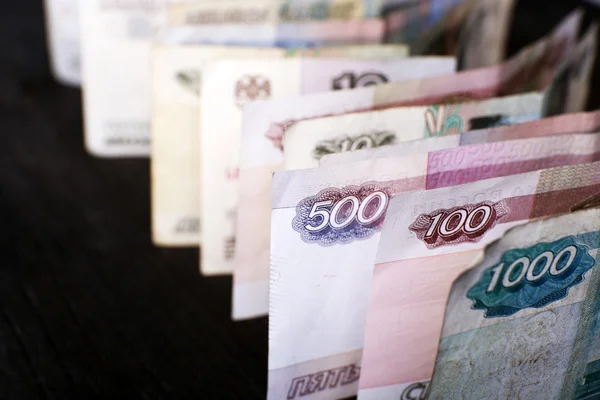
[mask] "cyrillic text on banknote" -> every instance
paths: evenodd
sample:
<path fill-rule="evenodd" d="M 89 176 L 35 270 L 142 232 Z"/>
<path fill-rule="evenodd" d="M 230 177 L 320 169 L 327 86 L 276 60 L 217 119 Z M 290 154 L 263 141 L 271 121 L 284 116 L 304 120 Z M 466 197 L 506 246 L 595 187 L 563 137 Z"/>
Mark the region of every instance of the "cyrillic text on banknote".
<path fill-rule="evenodd" d="M 289 400 L 323 391 L 356 382 L 359 378 L 360 374 L 360 366 L 356 364 L 351 364 L 340 367 L 317 372 L 312 374 L 294 378 L 291 382 L 287 398 Z"/>

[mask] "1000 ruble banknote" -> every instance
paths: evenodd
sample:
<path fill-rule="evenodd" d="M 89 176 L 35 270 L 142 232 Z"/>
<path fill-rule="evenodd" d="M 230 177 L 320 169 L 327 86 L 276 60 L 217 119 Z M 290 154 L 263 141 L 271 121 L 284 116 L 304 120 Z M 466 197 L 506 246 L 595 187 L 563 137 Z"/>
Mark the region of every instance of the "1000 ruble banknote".
<path fill-rule="evenodd" d="M 600 393 L 597 377 L 600 357 L 600 298 L 600 277 L 598 268 L 600 241 L 600 211 L 596 197 L 596 208 L 539 220 L 512 229 L 485 249 L 485 258 L 481 263 L 459 276 L 452 286 L 446 307 L 444 324 L 433 377 L 429 391 L 428 399 L 467 398 L 517 398 L 540 399 L 553 398 L 586 399 L 597 398 Z"/>

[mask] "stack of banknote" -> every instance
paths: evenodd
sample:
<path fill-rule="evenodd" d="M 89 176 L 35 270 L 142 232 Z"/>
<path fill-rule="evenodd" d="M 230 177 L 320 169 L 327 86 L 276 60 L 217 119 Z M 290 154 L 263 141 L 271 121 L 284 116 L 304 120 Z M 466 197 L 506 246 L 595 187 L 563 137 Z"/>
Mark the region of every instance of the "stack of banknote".
<path fill-rule="evenodd" d="M 335 399 L 358 395 L 358 399 L 491 398 L 594 398 L 600 396 L 599 273 L 594 268 L 600 246 L 600 135 L 600 111 L 589 110 L 598 36 L 596 24 L 583 24 L 583 10 L 567 13 L 540 38 L 509 54 L 508 43 L 519 0 L 127 0 L 47 0 L 49 42 L 55 76 L 64 84 L 83 86 L 86 150 L 99 157 L 151 157 L 152 242 L 159 247 L 200 247 L 201 275 L 233 275 L 232 319 L 239 320 L 269 316 L 268 399 Z"/>

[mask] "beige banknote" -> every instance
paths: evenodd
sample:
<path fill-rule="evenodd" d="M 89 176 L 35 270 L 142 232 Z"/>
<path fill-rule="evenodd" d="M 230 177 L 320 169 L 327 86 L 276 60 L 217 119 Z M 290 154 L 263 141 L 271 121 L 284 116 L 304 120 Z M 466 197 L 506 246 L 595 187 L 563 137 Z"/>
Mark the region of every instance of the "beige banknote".
<path fill-rule="evenodd" d="M 200 241 L 201 226 L 200 211 L 200 164 L 199 160 L 200 144 L 200 110 L 202 73 L 206 64 L 221 57 L 251 58 L 262 57 L 280 57 L 286 52 L 278 48 L 266 48 L 211 46 L 157 46 L 153 51 L 152 75 L 153 79 L 152 135 L 151 158 L 152 200 L 152 235 L 154 244 L 165 246 L 197 246 Z"/>
<path fill-rule="evenodd" d="M 493 142 L 495 136 L 499 135 L 508 140 L 513 140 L 525 138 L 540 134 L 546 136 L 558 135 L 576 132 L 598 132 L 600 128 L 600 111 L 561 115 L 513 125 L 477 130 L 462 134 L 462 140 L 466 140 L 470 144 L 480 143 L 480 141 Z M 340 153 L 334 153 L 322 156 L 318 165 L 323 166 L 341 163 L 405 155 L 405 144 L 400 144 Z"/>
<path fill-rule="evenodd" d="M 152 62 L 153 111 L 151 132 L 152 204 L 152 234 L 154 244 L 164 246 L 197 246 L 200 242 L 201 226 L 200 207 L 200 123 L 201 95 L 200 90 L 203 70 L 205 65 L 220 58 L 277 58 L 303 56 L 322 57 L 350 57 L 370 59 L 397 59 L 408 55 L 408 47 L 401 45 L 360 45 L 295 49 L 239 47 L 235 46 L 169 46 L 155 46 L 153 51 Z"/>
<path fill-rule="evenodd" d="M 208 25 L 175 25 L 161 24 L 156 31 L 156 38 L 163 44 L 208 44 L 292 47 L 356 44 L 381 44 L 385 35 L 385 22 L 379 18 L 368 18 L 366 19 L 340 20 L 319 20 L 295 22 L 286 22 L 278 24 L 230 24 Z"/>
<path fill-rule="evenodd" d="M 520 120 L 537 119 L 541 116 L 543 98 L 542 94 L 527 94 L 481 101 L 433 106 L 391 108 L 384 110 L 349 114 L 304 121 L 288 129 L 284 142 L 284 156 L 279 162 L 246 170 L 240 180 L 240 198 L 238 204 L 238 218 L 236 228 L 236 257 L 234 271 L 233 315 L 235 319 L 266 315 L 267 309 L 271 230 L 270 225 L 258 221 L 269 221 L 271 206 L 271 177 L 273 172 L 284 169 L 298 169 L 318 166 L 318 161 L 324 154 L 350 151 L 363 147 L 384 146 L 429 137 L 458 134 L 472 127 L 478 120 L 499 121 L 509 124 Z"/>
<path fill-rule="evenodd" d="M 51 59 L 51 65 L 53 73 L 56 79 L 65 85 L 74 86 L 80 86 L 81 82 L 80 59 L 80 45 L 79 0 L 45 0 L 46 26 L 48 46 Z"/>
<path fill-rule="evenodd" d="M 439 192 L 440 188 L 559 165 L 599 160 L 600 139 L 597 135 L 581 134 L 479 144 L 400 158 L 389 158 L 330 166 L 312 170 L 287 171 L 276 173 L 273 180 L 272 247 L 271 260 L 269 366 L 269 398 L 280 398 L 284 393 L 293 397 L 334 398 L 352 394 L 357 389 L 358 371 L 362 375 L 367 366 L 360 360 L 365 336 L 365 318 L 373 303 L 368 300 L 378 293 L 385 302 L 389 299 L 404 299 L 402 292 L 394 289 L 398 282 L 374 282 L 369 289 L 382 224 L 393 226 L 396 220 L 387 208 L 397 197 L 415 193 L 415 198 L 422 193 Z M 398 373 L 400 364 L 415 369 L 414 361 L 421 365 L 422 361 L 415 357 L 401 357 L 409 351 L 385 351 L 374 365 L 381 376 L 388 377 Z M 374 342 L 381 350 L 401 347 L 403 343 L 388 335 L 385 341 L 379 340 L 377 335 L 379 326 L 396 321 L 397 304 L 388 302 L 375 310 L 380 314 L 386 314 L 389 320 L 376 320 L 380 325 L 374 325 Z M 348 374 L 349 369 L 354 372 L 345 386 L 330 377 L 333 373 Z M 389 241 L 390 248 L 400 253 L 405 246 L 397 244 L 404 236 L 392 236 Z M 402 281 L 402 286 L 418 292 L 418 278 Z M 404 328 L 421 338 L 422 329 L 414 329 L 414 324 Z M 378 392 L 373 398 L 388 398 L 396 392 Z M 309 383 L 319 379 L 327 380 L 327 384 L 316 387 Z M 405 207 L 405 213 L 411 213 L 415 207 Z M 371 325 L 367 325 L 367 338 L 372 332 Z M 478 225 L 479 219 L 472 219 L 473 226 Z M 433 276 L 431 282 L 441 282 Z M 431 193 L 432 202 L 437 198 Z"/>
<path fill-rule="evenodd" d="M 80 9 L 82 42 L 81 57 L 82 79 L 87 82 L 83 94 L 85 144 L 88 151 L 94 155 L 111 157 L 124 156 L 145 156 L 149 155 L 150 119 L 151 115 L 150 68 L 151 52 L 154 30 L 166 11 L 166 5 L 175 1 L 169 0 L 158 0 L 149 2 L 145 0 L 118 1 L 86 0 L 79 3 Z"/>
<path fill-rule="evenodd" d="M 242 123 L 242 107 L 247 103 L 260 99 L 297 96 L 301 94 L 320 92 L 401 80 L 418 76 L 432 76 L 451 72 L 454 67 L 454 59 L 436 58 L 371 61 L 352 59 L 328 59 L 304 58 L 281 60 L 219 60 L 208 65 L 203 72 L 200 127 L 201 137 L 200 163 L 201 171 L 201 213 L 203 220 L 203 248 L 201 254 L 201 271 L 206 274 L 232 273 L 235 247 L 235 223 L 238 200 L 238 171 Z M 356 79 L 356 77 L 368 77 L 368 79 Z M 319 104 L 310 104 L 313 108 Z"/>

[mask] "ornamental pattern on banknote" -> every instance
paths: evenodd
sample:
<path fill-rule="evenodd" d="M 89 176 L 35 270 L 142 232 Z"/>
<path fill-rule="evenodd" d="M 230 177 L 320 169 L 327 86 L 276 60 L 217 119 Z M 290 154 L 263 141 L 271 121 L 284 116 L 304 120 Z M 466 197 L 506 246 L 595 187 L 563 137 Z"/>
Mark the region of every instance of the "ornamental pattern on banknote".
<path fill-rule="evenodd" d="M 353 136 L 342 136 L 344 137 L 320 141 L 316 145 L 312 153 L 313 158 L 319 160 L 325 155 L 330 154 L 367 149 L 394 144 L 396 140 L 396 135 L 392 132 L 385 131 L 387 132 L 378 132 Z"/>
<path fill-rule="evenodd" d="M 271 95 L 271 84 L 267 77 L 259 75 L 245 75 L 236 82 L 235 91 L 236 105 L 241 108 L 247 103 L 252 101 L 268 99 Z"/>
<path fill-rule="evenodd" d="M 346 72 L 332 80 L 332 90 L 339 90 L 352 89 L 362 87 L 372 86 L 389 82 L 387 77 L 383 73 L 377 72 L 371 72 L 360 75 L 352 72 Z"/>
<path fill-rule="evenodd" d="M 436 105 L 428 107 L 425 113 L 425 128 L 424 137 L 440 136 L 456 134 L 462 133 L 464 125 L 463 119 L 459 113 L 461 105 L 455 105 L 448 104 L 444 105 Z"/>
<path fill-rule="evenodd" d="M 176 75 L 176 81 L 186 90 L 191 92 L 199 98 L 200 92 L 200 72 L 197 70 L 187 70 L 183 71 L 179 71 Z"/>
<path fill-rule="evenodd" d="M 424 242 L 430 250 L 440 246 L 459 244 L 465 242 L 478 242 L 486 232 L 495 226 L 497 222 L 506 216 L 510 210 L 504 201 L 494 203 L 487 201 L 475 204 L 470 204 L 447 209 L 439 209 L 429 214 L 419 215 L 415 221 L 407 228 L 416 233 L 418 238 Z"/>
<path fill-rule="evenodd" d="M 268 131 L 265 133 L 265 137 L 272 142 L 274 147 L 282 152 L 284 151 L 283 143 L 283 139 L 286 131 L 288 127 L 292 125 L 296 120 L 287 120 L 282 122 L 276 123 L 272 123 L 269 127 Z"/>
<path fill-rule="evenodd" d="M 349 186 L 341 189 L 333 188 L 324 189 L 315 196 L 308 197 L 300 202 L 296 208 L 296 215 L 292 222 L 293 229 L 300 233 L 303 241 L 310 243 L 317 243 L 323 246 L 329 246 L 339 243 L 348 243 L 354 240 L 368 238 L 381 228 L 389 202 L 390 196 L 388 189 L 377 183 L 367 183 L 360 186 Z"/>
<path fill-rule="evenodd" d="M 570 288 L 583 282 L 585 273 L 589 271 L 596 263 L 595 259 L 590 255 L 587 246 L 577 242 L 575 236 L 568 236 L 550 243 L 543 242 L 525 249 L 514 249 L 504 252 L 499 262 L 484 271 L 480 280 L 468 291 L 466 296 L 474 302 L 472 308 L 478 310 L 485 310 L 484 316 L 488 318 L 499 317 L 507 317 L 527 308 L 541 308 L 567 297 Z"/>
<path fill-rule="evenodd" d="M 329 389 L 334 389 L 338 387 L 347 385 L 358 381 L 360 374 L 360 366 L 356 364 L 351 364 L 344 366 L 330 369 L 299 377 L 294 378 L 291 383 L 288 392 L 287 399 L 290 400 L 309 395 Z"/>
<path fill-rule="evenodd" d="M 339 19 L 350 19 L 354 16 L 359 15 L 361 10 L 357 9 L 357 3 L 353 1 L 349 1 L 334 3 L 322 0 L 313 2 L 308 4 L 300 4 L 294 0 L 287 0 L 280 6 L 279 15 L 281 21 L 294 22 L 316 20 Z"/>

